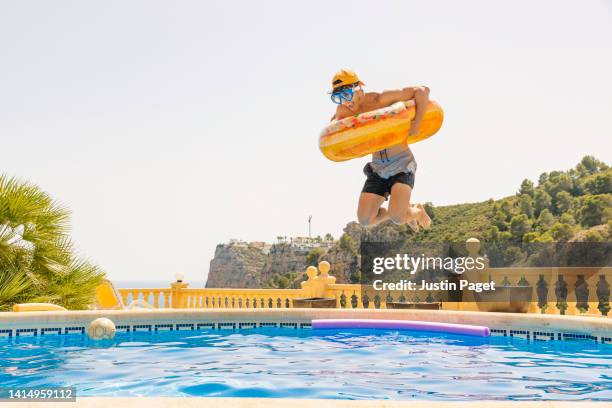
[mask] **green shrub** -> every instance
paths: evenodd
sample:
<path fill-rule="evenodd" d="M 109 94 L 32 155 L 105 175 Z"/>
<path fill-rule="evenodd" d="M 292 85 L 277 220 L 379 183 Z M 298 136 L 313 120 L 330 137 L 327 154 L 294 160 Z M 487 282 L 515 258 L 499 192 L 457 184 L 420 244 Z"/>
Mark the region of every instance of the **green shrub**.
<path fill-rule="evenodd" d="M 70 228 L 68 210 L 60 205 L 47 194 L 35 185 L 2 175 L 0 175 L 0 310 L 7 310 L 15 303 L 30 301 L 52 302 L 70 309 L 86 309 L 93 301 L 95 288 L 104 277 L 104 273 L 97 267 L 76 257 L 68 232 Z"/>
<path fill-rule="evenodd" d="M 609 195 L 591 195 L 582 197 L 577 213 L 580 224 L 586 227 L 590 227 L 606 223 L 610 217 L 612 209 L 612 197 Z"/>
<path fill-rule="evenodd" d="M 326 252 L 321 248 L 314 248 L 307 254 L 306 258 L 306 262 L 308 266 L 314 266 L 318 265 L 318 264 L 320 257 Z"/>
<path fill-rule="evenodd" d="M 356 256 L 358 252 L 357 244 L 353 238 L 349 235 L 349 234 L 345 233 L 341 236 L 339 244 L 342 249 L 350 254 L 354 256 Z"/>
<path fill-rule="evenodd" d="M 565 242 L 570 240 L 573 234 L 572 229 L 570 225 L 557 222 L 559 223 L 554 224 L 549 231 L 549 233 L 552 237 L 554 241 L 559 242 Z"/>
<path fill-rule="evenodd" d="M 605 172 L 594 174 L 586 178 L 583 184 L 586 193 L 595 195 L 602 194 L 612 194 L 612 169 L 609 169 Z"/>

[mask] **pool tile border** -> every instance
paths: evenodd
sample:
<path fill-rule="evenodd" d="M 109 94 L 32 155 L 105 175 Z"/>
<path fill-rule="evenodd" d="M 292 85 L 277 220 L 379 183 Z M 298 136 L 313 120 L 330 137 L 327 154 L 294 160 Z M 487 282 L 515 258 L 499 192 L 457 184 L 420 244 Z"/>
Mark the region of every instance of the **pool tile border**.
<path fill-rule="evenodd" d="M 123 333 L 137 332 L 142 333 L 154 333 L 166 331 L 197 331 L 205 329 L 218 330 L 241 330 L 246 329 L 269 328 L 304 329 L 311 329 L 313 324 L 302 322 L 287 322 L 283 321 L 275 322 L 259 322 L 255 321 L 247 322 L 234 322 L 221 321 L 217 322 L 209 322 L 205 323 L 193 322 L 146 324 L 120 324 L 116 325 L 116 333 Z M 15 330 L 16 336 L 22 336 L 22 333 L 30 333 L 35 337 L 39 332 L 41 336 L 45 335 L 54 334 L 59 335 L 76 334 L 80 335 L 85 334 L 85 327 L 80 326 L 78 327 L 48 327 L 20 329 L 0 329 L 0 337 L 12 337 Z"/>
<path fill-rule="evenodd" d="M 171 323 L 170 324 L 166 323 L 162 324 L 155 324 L 154 327 L 154 332 L 167 331 L 174 331 L 175 327 L 175 325 Z"/>
<path fill-rule="evenodd" d="M 572 340 L 581 341 L 585 340 L 594 341 L 598 342 L 598 338 L 589 334 L 575 333 L 559 333 L 559 339 L 562 340 Z"/>
<path fill-rule="evenodd" d="M 37 336 L 38 334 L 38 329 L 36 328 L 22 328 L 20 329 L 16 329 L 15 332 L 15 337 L 26 337 L 22 334 L 33 336 Z"/>
<path fill-rule="evenodd" d="M 156 333 L 161 331 L 242 330 L 271 327 L 292 330 L 311 328 L 311 320 L 318 318 L 365 318 L 446 321 L 450 323 L 459 323 L 488 325 L 491 329 L 491 335 L 512 338 L 520 338 L 530 342 L 555 340 L 596 342 L 603 344 L 612 344 L 612 319 L 605 317 L 561 316 L 473 312 L 374 310 L 350 311 L 334 309 L 218 309 L 208 310 L 186 309 L 169 309 L 148 311 L 109 311 L 0 313 L 0 338 L 12 338 L 30 336 L 69 335 L 84 335 L 89 322 L 98 317 L 107 317 L 116 322 L 117 331 L 125 333 Z"/>
<path fill-rule="evenodd" d="M 69 327 L 65 327 L 64 330 L 64 334 L 68 335 L 69 334 L 85 334 L 85 327 L 83 326 L 71 326 Z"/>
<path fill-rule="evenodd" d="M 130 325 L 116 325 L 116 331 L 119 332 L 130 332 L 131 330 L 131 329 Z"/>
<path fill-rule="evenodd" d="M 61 335 L 62 333 L 62 328 L 60 327 L 47 328 L 45 327 L 40 329 L 41 336 L 46 336 L 44 335 L 52 334 Z"/>
<path fill-rule="evenodd" d="M 195 323 L 177 323 L 175 327 L 175 330 L 178 331 L 185 331 L 189 330 L 194 331 L 196 326 L 195 327 Z"/>
<path fill-rule="evenodd" d="M 196 322 L 188 323 L 143 324 L 130 325 L 126 324 L 116 325 L 117 333 L 153 333 L 175 331 L 198 331 L 206 329 L 213 330 L 240 330 L 262 328 L 307 329 L 312 327 L 312 323 L 290 322 L 220 322 L 200 323 Z M 565 341 L 584 341 L 605 344 L 612 344 L 612 337 L 603 336 L 599 337 L 583 333 L 561 332 L 497 329 L 491 329 L 491 335 L 497 337 L 519 338 L 530 341 L 550 341 L 554 340 Z M 25 337 L 56 335 L 68 335 L 72 334 L 81 335 L 85 334 L 85 327 L 42 327 L 40 328 L 5 329 L 0 329 L 0 338 Z"/>

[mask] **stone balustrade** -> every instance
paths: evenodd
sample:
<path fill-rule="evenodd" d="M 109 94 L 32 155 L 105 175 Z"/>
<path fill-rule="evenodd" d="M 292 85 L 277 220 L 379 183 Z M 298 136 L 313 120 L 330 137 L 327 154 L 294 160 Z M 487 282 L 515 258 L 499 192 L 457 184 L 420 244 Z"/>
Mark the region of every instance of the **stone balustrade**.
<path fill-rule="evenodd" d="M 322 261 L 318 267 L 311 266 L 306 269 L 307 280 L 301 283 L 301 289 L 251 289 L 229 288 L 190 288 L 189 284 L 181 281 L 172 283 L 169 288 L 140 288 L 118 289 L 126 305 L 133 299 L 143 299 L 156 308 L 221 309 L 272 309 L 293 308 L 295 299 L 335 299 L 336 308 L 353 309 L 384 309 L 389 304 L 410 304 L 419 305 L 438 302 L 443 310 L 481 311 L 518 311 L 533 313 L 577 315 L 581 314 L 607 316 L 610 309 L 610 283 L 612 279 L 612 267 L 540 267 L 494 268 L 487 267 L 483 270 L 466 272 L 462 278 L 475 282 L 494 281 L 496 286 L 510 293 L 508 301 L 477 296 L 471 292 L 458 299 L 450 299 L 435 291 L 374 291 L 370 285 L 348 284 L 337 284 L 335 277 L 329 275 L 330 264 Z M 470 257 L 477 257 L 481 243 L 472 238 L 465 243 Z M 524 297 L 521 302 L 511 298 L 515 292 Z"/>

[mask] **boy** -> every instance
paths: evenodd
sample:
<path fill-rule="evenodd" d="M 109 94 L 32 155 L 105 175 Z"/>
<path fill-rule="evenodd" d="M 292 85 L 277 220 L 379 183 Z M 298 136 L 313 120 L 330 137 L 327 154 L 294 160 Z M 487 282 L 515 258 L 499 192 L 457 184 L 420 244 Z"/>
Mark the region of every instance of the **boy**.
<path fill-rule="evenodd" d="M 358 221 L 363 225 L 374 225 L 389 219 L 400 226 L 406 223 L 416 232 L 431 225 L 431 220 L 421 204 L 411 205 L 410 198 L 414 183 L 417 165 L 413 155 L 407 144 L 398 144 L 373 154 L 371 162 L 367 163 L 363 170 L 367 178 L 360 195 L 357 213 Z M 332 78 L 331 100 L 338 105 L 333 120 L 338 120 L 388 106 L 399 101 L 415 100 L 416 112 L 410 128 L 410 134 L 417 134 L 429 99 L 429 87 L 409 87 L 398 90 L 391 90 L 380 93 L 363 91 L 363 83 L 353 71 L 341 70 Z M 389 197 L 389 204 L 387 210 L 381 206 Z"/>

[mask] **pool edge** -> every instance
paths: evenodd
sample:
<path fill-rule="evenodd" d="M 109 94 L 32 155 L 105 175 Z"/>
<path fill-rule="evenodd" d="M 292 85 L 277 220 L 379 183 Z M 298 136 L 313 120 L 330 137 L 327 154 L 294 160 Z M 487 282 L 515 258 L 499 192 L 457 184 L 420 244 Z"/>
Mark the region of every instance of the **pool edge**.
<path fill-rule="evenodd" d="M 499 401 L 495 400 L 471 401 L 419 401 L 357 400 L 319 399 L 244 398 L 214 398 L 198 397 L 164 398 L 135 397 L 131 398 L 120 397 L 83 397 L 68 405 L 83 408 L 106 408 L 112 404 L 113 408 L 128 408 L 137 407 L 156 408 L 160 407 L 181 408 L 212 407 L 245 408 L 361 408 L 369 407 L 390 408 L 457 408 L 461 407 L 480 408 L 544 408 L 573 408 L 600 407 L 609 406 L 610 402 L 574 401 Z M 62 408 L 67 406 L 66 402 L 47 402 L 44 406 Z M 22 407 L 40 407 L 41 402 L 25 402 L 18 405 Z"/>

